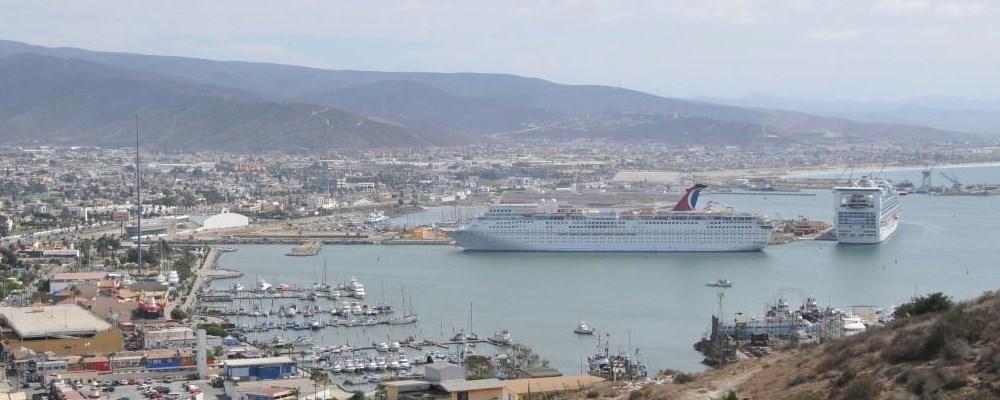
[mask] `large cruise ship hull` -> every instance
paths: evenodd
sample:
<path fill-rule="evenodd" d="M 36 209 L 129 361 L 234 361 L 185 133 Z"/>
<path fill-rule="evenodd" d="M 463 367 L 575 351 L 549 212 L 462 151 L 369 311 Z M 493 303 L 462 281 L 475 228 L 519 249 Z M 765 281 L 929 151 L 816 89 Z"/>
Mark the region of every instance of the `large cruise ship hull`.
<path fill-rule="evenodd" d="M 893 221 L 880 228 L 879 237 L 859 238 L 839 238 L 839 244 L 877 244 L 889 239 L 896 231 L 898 227 L 898 220 L 893 220 Z"/>
<path fill-rule="evenodd" d="M 567 238 L 565 242 L 545 243 L 538 243 L 522 240 L 493 237 L 479 232 L 464 230 L 458 230 L 450 233 L 451 237 L 455 239 L 458 246 L 467 251 L 510 251 L 543 252 L 740 252 L 759 251 L 767 245 L 767 240 L 743 243 L 733 243 L 703 242 L 691 241 L 682 243 L 657 241 L 653 240 L 643 243 L 617 243 L 596 241 L 592 243 L 579 242 L 578 238 L 574 239 Z"/>

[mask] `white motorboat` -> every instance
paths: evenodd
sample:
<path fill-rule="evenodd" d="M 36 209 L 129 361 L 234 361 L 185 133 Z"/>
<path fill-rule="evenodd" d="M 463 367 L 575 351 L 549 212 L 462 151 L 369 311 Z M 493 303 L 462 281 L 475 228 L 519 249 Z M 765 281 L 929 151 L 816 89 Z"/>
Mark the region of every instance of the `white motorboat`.
<path fill-rule="evenodd" d="M 732 281 L 731 281 L 727 279 L 721 279 L 714 282 L 712 282 L 706 283 L 706 286 L 710 287 L 727 288 L 731 288 L 733 285 Z"/>
<path fill-rule="evenodd" d="M 844 336 L 849 336 L 857 334 L 862 332 L 868 327 L 862 322 L 861 318 L 854 316 L 845 316 L 842 318 L 843 326 L 843 332 Z"/>
<path fill-rule="evenodd" d="M 586 322 L 587 321 L 580 321 L 580 322 L 576 328 L 573 332 L 577 334 L 586 335 L 590 335 L 594 334 L 594 329 L 589 326 Z"/>
<path fill-rule="evenodd" d="M 490 339 L 491 342 L 498 345 L 508 345 L 512 344 L 512 337 L 508 329 L 504 329 L 494 333 L 494 334 Z"/>

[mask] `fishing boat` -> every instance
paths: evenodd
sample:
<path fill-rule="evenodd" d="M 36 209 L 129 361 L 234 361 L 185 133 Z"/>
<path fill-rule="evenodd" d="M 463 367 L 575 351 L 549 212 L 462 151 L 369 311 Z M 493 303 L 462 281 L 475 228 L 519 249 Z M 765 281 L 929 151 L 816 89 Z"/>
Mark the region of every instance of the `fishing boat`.
<path fill-rule="evenodd" d="M 580 321 L 580 322 L 576 328 L 573 332 L 577 334 L 584 335 L 592 335 L 594 334 L 594 330 L 585 322 L 587 321 Z"/>
<path fill-rule="evenodd" d="M 721 279 L 714 282 L 712 282 L 706 283 L 706 286 L 711 287 L 727 288 L 731 288 L 733 285 L 732 281 L 731 281 L 727 279 Z"/>

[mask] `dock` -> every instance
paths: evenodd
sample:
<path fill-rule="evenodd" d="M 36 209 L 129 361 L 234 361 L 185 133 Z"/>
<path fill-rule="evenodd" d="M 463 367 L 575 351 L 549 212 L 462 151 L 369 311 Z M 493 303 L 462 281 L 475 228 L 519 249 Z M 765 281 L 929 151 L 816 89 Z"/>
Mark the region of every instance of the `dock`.
<path fill-rule="evenodd" d="M 309 241 L 294 248 L 288 253 L 285 254 L 288 256 L 314 256 L 318 254 L 320 250 L 322 245 L 322 241 Z"/>

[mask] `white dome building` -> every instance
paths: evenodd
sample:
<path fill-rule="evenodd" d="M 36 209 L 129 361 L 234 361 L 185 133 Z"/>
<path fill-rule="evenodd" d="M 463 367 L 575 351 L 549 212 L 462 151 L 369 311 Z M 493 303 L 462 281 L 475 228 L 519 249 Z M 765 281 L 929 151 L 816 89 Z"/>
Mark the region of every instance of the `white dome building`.
<path fill-rule="evenodd" d="M 201 229 L 208 230 L 249 226 L 249 218 L 241 214 L 229 212 L 228 209 L 224 209 L 220 214 L 209 216 L 203 220 Z"/>

